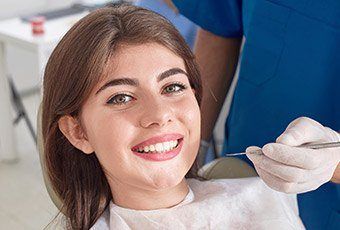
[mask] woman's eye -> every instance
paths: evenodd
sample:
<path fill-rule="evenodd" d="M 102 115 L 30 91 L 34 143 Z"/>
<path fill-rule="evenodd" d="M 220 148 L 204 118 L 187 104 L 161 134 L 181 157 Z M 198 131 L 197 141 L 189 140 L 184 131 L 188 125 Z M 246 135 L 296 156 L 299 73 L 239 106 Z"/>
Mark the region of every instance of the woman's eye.
<path fill-rule="evenodd" d="M 106 104 L 121 105 L 125 104 L 133 100 L 133 97 L 129 95 L 125 94 L 121 94 L 114 96 L 106 102 L 108 103 Z"/>
<path fill-rule="evenodd" d="M 186 87 L 186 86 L 182 84 L 178 83 L 174 84 L 172 84 L 165 87 L 163 91 L 166 94 L 177 93 L 182 91 L 187 88 Z"/>

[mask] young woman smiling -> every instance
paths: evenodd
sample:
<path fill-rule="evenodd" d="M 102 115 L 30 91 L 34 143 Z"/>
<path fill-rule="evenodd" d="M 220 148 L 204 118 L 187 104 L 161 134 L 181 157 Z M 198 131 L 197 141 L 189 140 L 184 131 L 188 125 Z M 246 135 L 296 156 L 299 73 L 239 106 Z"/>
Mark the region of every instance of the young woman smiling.
<path fill-rule="evenodd" d="M 200 140 L 200 111 L 199 107 L 202 92 L 199 72 L 193 55 L 176 29 L 166 19 L 155 13 L 138 7 L 122 4 L 97 10 L 82 19 L 65 35 L 52 54 L 47 64 L 44 78 L 43 101 L 43 131 L 46 168 L 53 187 L 62 201 L 68 229 L 146 229 L 173 228 L 182 229 L 244 227 L 303 227 L 298 216 L 293 198 L 270 190 L 258 178 L 248 179 L 205 181 L 188 178 L 197 176 L 195 162 Z M 241 209 L 244 214 L 239 215 Z"/>

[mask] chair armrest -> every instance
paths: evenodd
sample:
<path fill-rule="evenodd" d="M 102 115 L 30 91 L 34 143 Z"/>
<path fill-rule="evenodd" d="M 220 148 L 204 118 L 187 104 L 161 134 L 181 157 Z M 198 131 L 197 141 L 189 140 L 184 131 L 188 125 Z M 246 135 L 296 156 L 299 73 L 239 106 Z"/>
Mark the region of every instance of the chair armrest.
<path fill-rule="evenodd" d="M 253 177 L 258 176 L 255 170 L 249 165 L 245 162 L 237 158 L 231 157 L 224 157 L 213 160 L 212 162 L 211 162 L 205 165 L 198 171 L 198 175 L 208 180 L 211 179 L 234 178 L 238 178 Z"/>

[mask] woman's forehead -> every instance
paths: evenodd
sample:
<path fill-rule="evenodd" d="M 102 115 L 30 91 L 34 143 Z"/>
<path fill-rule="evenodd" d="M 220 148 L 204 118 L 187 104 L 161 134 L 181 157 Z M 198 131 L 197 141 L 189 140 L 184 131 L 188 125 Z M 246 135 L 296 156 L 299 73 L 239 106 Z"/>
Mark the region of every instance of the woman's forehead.
<path fill-rule="evenodd" d="M 113 78 L 130 77 L 139 78 L 146 75 L 151 76 L 159 75 L 160 73 L 173 68 L 177 68 L 181 69 L 186 72 L 185 64 L 182 58 L 175 54 L 169 49 L 164 46 L 160 45 L 156 43 L 146 43 L 148 44 L 132 45 L 121 45 L 108 60 L 104 70 L 104 75 L 101 80 L 105 81 L 109 78 Z"/>
<path fill-rule="evenodd" d="M 117 50 L 113 54 L 108 61 L 109 67 L 113 64 L 112 66 L 117 68 L 124 67 L 133 67 L 132 64 L 139 64 L 143 66 L 148 66 L 153 64 L 157 65 L 162 64 L 175 64 L 184 65 L 183 59 L 178 55 L 172 51 L 168 48 L 160 44 L 156 43 L 144 43 L 146 44 L 124 45 L 124 44 L 117 47 Z"/>

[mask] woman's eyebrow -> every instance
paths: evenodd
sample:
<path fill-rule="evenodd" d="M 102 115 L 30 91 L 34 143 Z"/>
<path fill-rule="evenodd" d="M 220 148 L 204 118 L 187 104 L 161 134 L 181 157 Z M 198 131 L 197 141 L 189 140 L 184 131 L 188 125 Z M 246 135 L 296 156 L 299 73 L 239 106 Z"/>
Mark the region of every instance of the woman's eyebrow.
<path fill-rule="evenodd" d="M 139 84 L 138 79 L 132 78 L 121 78 L 117 79 L 114 79 L 109 81 L 102 86 L 95 94 L 96 95 L 100 92 L 109 87 L 119 85 L 125 85 L 138 86 Z"/>
<path fill-rule="evenodd" d="M 102 86 L 95 94 L 96 95 L 100 92 L 109 87 L 115 86 L 118 85 L 126 85 L 135 86 L 135 87 L 139 86 L 139 82 L 138 79 L 134 78 L 117 78 L 119 79 L 114 79 L 109 81 Z M 187 73 L 183 70 L 179 68 L 172 68 L 163 72 L 157 76 L 157 82 L 159 82 L 170 76 L 181 73 L 187 76 Z"/>
<path fill-rule="evenodd" d="M 172 68 L 170 69 L 165 71 L 160 74 L 157 78 L 157 82 L 159 82 L 166 78 L 176 74 L 180 74 L 179 73 L 186 75 L 187 77 L 188 75 L 185 71 L 180 68 Z"/>

